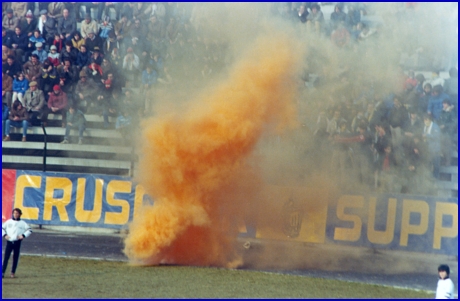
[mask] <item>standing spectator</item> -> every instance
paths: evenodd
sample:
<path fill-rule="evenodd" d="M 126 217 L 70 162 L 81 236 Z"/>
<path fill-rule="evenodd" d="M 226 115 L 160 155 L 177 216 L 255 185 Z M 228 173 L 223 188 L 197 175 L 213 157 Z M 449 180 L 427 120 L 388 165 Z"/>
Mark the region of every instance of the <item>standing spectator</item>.
<path fill-rule="evenodd" d="M 45 99 L 43 91 L 39 90 L 37 86 L 37 82 L 33 81 L 29 84 L 29 88 L 26 92 L 24 96 L 24 105 L 29 115 L 31 124 L 34 125 L 39 125 L 38 117 L 39 118 L 46 122 L 46 120 L 43 120 L 44 115 L 46 106 Z"/>
<path fill-rule="evenodd" d="M 75 19 L 71 16 L 70 17 L 69 10 L 64 8 L 62 18 L 59 18 L 57 26 L 57 31 L 60 36 L 61 40 L 65 41 L 66 42 L 71 40 L 72 39 L 72 35 L 76 30 L 76 23 Z"/>
<path fill-rule="evenodd" d="M 406 127 L 404 130 L 404 135 L 407 137 L 412 138 L 415 136 L 421 136 L 423 127 L 422 123 L 423 121 L 419 118 L 418 111 L 415 109 L 411 109 L 409 115 L 410 115 L 409 122 L 408 122 Z"/>
<path fill-rule="evenodd" d="M 355 4 L 350 4 L 352 3 L 348 4 L 348 8 L 347 21 L 348 26 L 352 31 L 355 27 L 356 29 L 357 24 L 361 22 L 361 13 L 359 9 L 357 8 Z"/>
<path fill-rule="evenodd" d="M 20 27 L 22 32 L 29 38 L 33 35 L 34 32 L 37 27 L 38 21 L 34 18 L 33 13 L 29 10 L 25 16 L 25 18 L 20 21 L 19 26 Z"/>
<path fill-rule="evenodd" d="M 446 94 L 450 96 L 451 102 L 453 104 L 454 104 L 458 112 L 458 70 L 454 67 L 449 70 L 449 74 L 450 78 L 446 80 L 445 81 L 444 86 L 444 90 Z"/>
<path fill-rule="evenodd" d="M 6 74 L 4 68 L 2 71 L 2 103 L 6 103 L 9 109 L 10 107 L 11 109 L 12 99 L 13 81 L 12 77 L 11 77 Z"/>
<path fill-rule="evenodd" d="M 29 124 L 29 116 L 26 109 L 19 100 L 13 101 L 13 105 L 10 111 L 9 118 L 5 123 L 5 126 L 3 136 L 5 136 L 4 141 L 10 141 L 10 126 L 18 128 L 23 128 L 23 132 L 22 141 L 24 142 L 26 141 L 27 131 Z"/>
<path fill-rule="evenodd" d="M 94 33 L 98 32 L 98 26 L 97 22 L 91 19 L 91 15 L 86 13 L 85 20 L 81 22 L 81 30 L 80 28 L 82 38 L 85 40 L 89 32 L 93 32 Z"/>
<path fill-rule="evenodd" d="M 62 127 L 65 127 L 66 123 L 66 116 L 68 105 L 67 94 L 62 91 L 61 90 L 59 85 L 55 85 L 53 88 L 53 93 L 50 94 L 48 101 L 48 109 L 46 113 L 46 116 L 50 113 L 57 114 L 61 114 L 62 116 Z M 48 120 L 47 116 L 46 118 L 46 120 Z"/>
<path fill-rule="evenodd" d="M 6 63 L 2 65 L 2 69 L 4 70 L 7 75 L 13 78 L 17 76 L 18 73 L 22 71 L 22 68 L 20 64 L 16 61 L 14 56 L 12 55 L 8 55 Z"/>
<path fill-rule="evenodd" d="M 6 11 L 6 15 L 3 19 L 2 24 L 3 27 L 12 32 L 13 32 L 15 28 L 19 25 L 19 19 L 15 16 L 13 14 L 13 9 L 9 8 Z"/>
<path fill-rule="evenodd" d="M 85 44 L 85 39 L 82 38 L 80 32 L 76 31 L 73 34 L 72 43 L 75 49 L 79 50 L 80 48 L 80 46 Z"/>
<path fill-rule="evenodd" d="M 433 87 L 433 89 L 431 95 L 428 100 L 428 107 L 427 112 L 433 116 L 433 120 L 438 120 L 440 116 L 441 112 L 443 108 L 443 100 L 451 98 L 447 95 L 447 94 L 443 92 L 443 89 L 441 85 L 437 85 Z"/>
<path fill-rule="evenodd" d="M 12 251 L 13 253 L 13 261 L 10 278 L 15 278 L 16 269 L 19 261 L 21 244 L 23 239 L 31 235 L 32 231 L 29 225 L 25 222 L 20 219 L 22 212 L 19 208 L 15 208 L 12 213 L 13 217 L 5 222 L 2 226 L 2 235 L 7 241 L 4 258 L 2 266 L 2 279 L 6 271 L 9 259 Z"/>
<path fill-rule="evenodd" d="M 451 103 L 449 99 L 443 99 L 443 109 L 440 115 L 438 122 L 441 132 L 441 153 L 444 158 L 445 162 L 445 166 L 451 166 L 452 148 L 452 143 L 457 137 L 457 130 L 458 120 L 456 111 Z"/>
<path fill-rule="evenodd" d="M 32 52 L 32 55 L 36 55 L 37 56 L 40 63 L 44 63 L 47 58 L 48 58 L 48 54 L 43 48 L 43 44 L 42 42 L 38 42 L 35 44 L 36 50 Z"/>
<path fill-rule="evenodd" d="M 64 139 L 61 143 L 65 144 L 69 143 L 69 137 L 71 128 L 72 129 L 78 129 L 79 133 L 79 139 L 78 143 L 80 146 L 83 142 L 83 133 L 85 129 L 86 120 L 83 113 L 79 110 L 77 110 L 75 105 L 71 105 L 68 112 L 67 113 L 67 118 L 66 116 L 67 121 L 65 135 Z"/>
<path fill-rule="evenodd" d="M 40 81 L 42 73 L 42 65 L 39 60 L 37 55 L 33 54 L 31 57 L 31 60 L 27 62 L 23 65 L 23 69 L 25 74 L 26 79 L 30 82 L 35 81 Z"/>
<path fill-rule="evenodd" d="M 424 118 L 424 123 L 425 125 L 423 133 L 424 142 L 427 144 L 429 153 L 431 168 L 434 176 L 437 180 L 439 177 L 440 158 L 441 148 L 441 135 L 439 126 L 433 121 L 433 116 L 427 113 Z"/>
<path fill-rule="evenodd" d="M 52 65 L 56 67 L 59 66 L 60 62 L 59 58 L 60 56 L 60 55 L 57 51 L 57 47 L 54 45 L 53 44 L 50 48 L 50 52 L 48 55 L 48 59 L 51 63 Z"/>
<path fill-rule="evenodd" d="M 339 24 L 343 22 L 344 23 L 346 22 L 347 16 L 343 11 L 341 6 L 337 4 L 338 5 L 335 5 L 334 11 L 331 15 L 330 19 L 331 19 L 332 30 L 336 29 Z"/>
<path fill-rule="evenodd" d="M 13 9 L 14 13 L 15 16 L 20 20 L 24 19 L 25 16 L 27 11 L 27 2 L 12 2 L 11 7 Z"/>
<path fill-rule="evenodd" d="M 55 19 L 56 21 L 63 16 L 63 11 L 65 8 L 65 6 L 63 2 L 51 2 L 48 6 L 48 17 Z"/>
<path fill-rule="evenodd" d="M 438 272 L 439 278 L 436 291 L 436 299 L 454 299 L 454 285 L 451 279 L 449 278 L 450 274 L 450 269 L 448 265 L 442 265 L 438 266 Z"/>
<path fill-rule="evenodd" d="M 12 99 L 13 103 L 17 100 L 18 100 L 24 105 L 23 97 L 25 93 L 29 86 L 29 81 L 25 78 L 24 73 L 20 72 L 19 71 L 16 78 L 14 78 L 13 83 L 13 95 Z"/>

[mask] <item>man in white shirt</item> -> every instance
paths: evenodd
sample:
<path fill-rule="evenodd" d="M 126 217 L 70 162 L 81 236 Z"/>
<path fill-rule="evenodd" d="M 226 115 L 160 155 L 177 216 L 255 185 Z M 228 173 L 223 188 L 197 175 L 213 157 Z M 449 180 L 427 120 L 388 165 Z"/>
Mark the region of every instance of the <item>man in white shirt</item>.
<path fill-rule="evenodd" d="M 20 219 L 22 212 L 19 208 L 13 209 L 13 215 L 12 219 L 7 220 L 2 226 L 2 235 L 7 241 L 4 258 L 2 266 L 2 279 L 6 270 L 11 252 L 13 252 L 13 263 L 11 273 L 11 278 L 15 278 L 15 272 L 18 264 L 20 252 L 21 243 L 24 238 L 30 236 L 32 232 L 30 226 L 25 222 Z"/>
<path fill-rule="evenodd" d="M 448 265 L 440 265 L 438 268 L 439 279 L 438 281 L 436 293 L 436 299 L 454 299 L 454 285 L 452 281 L 449 277 L 450 271 L 450 269 Z"/>

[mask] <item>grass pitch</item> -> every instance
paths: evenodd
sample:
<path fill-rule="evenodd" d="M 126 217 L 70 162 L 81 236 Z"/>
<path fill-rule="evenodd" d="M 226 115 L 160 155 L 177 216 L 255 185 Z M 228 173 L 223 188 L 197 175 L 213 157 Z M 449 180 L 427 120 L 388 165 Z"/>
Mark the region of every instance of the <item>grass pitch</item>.
<path fill-rule="evenodd" d="M 2 298 L 434 298 L 433 294 L 428 292 L 393 288 L 381 286 L 291 275 L 242 270 L 236 270 L 175 266 L 135 267 L 122 262 L 116 262 L 28 256 L 22 256 L 16 274 L 18 278 L 10 279 L 8 272 L 3 280 Z"/>

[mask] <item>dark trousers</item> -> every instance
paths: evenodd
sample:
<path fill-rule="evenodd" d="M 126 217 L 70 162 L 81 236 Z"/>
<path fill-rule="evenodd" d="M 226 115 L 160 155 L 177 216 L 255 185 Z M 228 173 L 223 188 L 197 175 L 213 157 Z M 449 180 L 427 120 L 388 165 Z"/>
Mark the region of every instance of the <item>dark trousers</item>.
<path fill-rule="evenodd" d="M 8 262 L 12 251 L 13 253 L 13 263 L 11 273 L 15 273 L 18 263 L 20 254 L 21 240 L 20 240 L 12 242 L 8 241 L 7 242 L 2 268 L 2 274 L 4 274 L 7 268 Z"/>

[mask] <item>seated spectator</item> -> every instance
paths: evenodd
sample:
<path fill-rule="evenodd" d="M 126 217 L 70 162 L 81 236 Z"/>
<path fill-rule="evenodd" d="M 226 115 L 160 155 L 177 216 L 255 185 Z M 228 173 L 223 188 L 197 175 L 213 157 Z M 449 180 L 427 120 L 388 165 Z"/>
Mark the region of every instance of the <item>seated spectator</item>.
<path fill-rule="evenodd" d="M 6 28 L 2 27 L 2 46 L 7 47 L 8 49 L 12 47 L 11 35 L 13 33 L 8 31 L 7 32 Z"/>
<path fill-rule="evenodd" d="M 93 20 L 92 19 L 90 14 L 86 14 L 85 19 L 85 20 L 81 22 L 81 30 L 80 28 L 82 38 L 85 39 L 87 38 L 89 32 L 93 32 L 94 33 L 98 32 L 99 28 L 98 29 L 98 24 Z"/>
<path fill-rule="evenodd" d="M 447 94 L 443 92 L 443 89 L 441 85 L 437 85 L 433 87 L 432 93 L 428 100 L 428 107 L 427 112 L 433 116 L 433 120 L 438 120 L 442 111 L 443 107 L 443 100 L 447 99 L 451 99 L 450 98 Z"/>
<path fill-rule="evenodd" d="M 23 65 L 23 69 L 25 74 L 26 79 L 30 82 L 35 81 L 39 81 L 41 80 L 42 70 L 42 65 L 39 60 L 37 55 L 33 54 L 31 57 L 31 60 L 27 62 Z"/>
<path fill-rule="evenodd" d="M 6 14 L 3 19 L 2 24 L 3 27 L 12 32 L 13 32 L 15 28 L 19 25 L 19 19 L 15 16 L 13 14 L 13 9 L 9 8 L 6 10 Z"/>
<path fill-rule="evenodd" d="M 133 84 L 136 80 L 137 76 L 139 72 L 139 57 L 133 53 L 133 49 L 132 48 L 128 48 L 127 50 L 127 54 L 125 56 L 123 60 L 123 65 L 122 67 L 125 74 L 130 80 Z"/>
<path fill-rule="evenodd" d="M 31 124 L 34 125 L 40 125 L 39 117 L 42 121 L 47 122 L 44 119 L 44 113 L 46 112 L 45 101 L 45 97 L 43 91 L 39 90 L 37 86 L 37 82 L 33 81 L 29 84 L 29 88 L 26 92 L 24 96 L 24 105 L 29 115 Z"/>
<path fill-rule="evenodd" d="M 89 65 L 91 56 L 89 52 L 87 52 L 87 50 L 86 45 L 81 45 L 80 47 L 80 51 L 77 56 L 76 66 L 81 70 L 82 68 L 87 66 Z"/>
<path fill-rule="evenodd" d="M 85 129 L 86 121 L 86 120 L 82 111 L 78 110 L 76 106 L 75 105 L 71 105 L 66 115 L 67 123 L 65 127 L 66 128 L 64 140 L 60 143 L 67 144 L 68 144 L 70 140 L 69 138 L 71 129 L 78 129 L 79 133 L 79 139 L 78 143 L 80 146 L 83 142 L 83 134 Z"/>
<path fill-rule="evenodd" d="M 109 33 L 113 31 L 113 25 L 110 21 L 110 17 L 109 16 L 105 16 L 103 21 L 99 26 L 100 30 L 99 31 L 99 37 L 104 40 L 108 38 L 109 37 Z"/>
<path fill-rule="evenodd" d="M 117 41 L 123 41 L 124 37 L 128 35 L 130 26 L 131 26 L 131 21 L 129 21 L 126 15 L 122 14 L 121 19 L 115 24 L 115 28 L 114 28 Z"/>
<path fill-rule="evenodd" d="M 100 52 L 100 50 L 98 46 L 94 47 L 90 60 L 90 64 L 95 63 L 100 66 L 102 64 L 103 60 L 103 56 Z"/>
<path fill-rule="evenodd" d="M 72 43 L 75 49 L 79 50 L 81 45 L 84 45 L 85 43 L 85 39 L 83 39 L 80 33 L 81 32 L 75 31 L 73 34 Z"/>
<path fill-rule="evenodd" d="M 38 42 L 35 44 L 36 50 L 32 52 L 32 55 L 36 55 L 37 56 L 40 63 L 44 63 L 47 58 L 48 58 L 48 54 L 43 48 L 43 44 L 42 42 Z"/>
<path fill-rule="evenodd" d="M 110 62 L 107 58 L 103 58 L 102 61 L 101 70 L 102 68 L 103 79 L 107 79 L 107 74 L 109 73 L 113 73 L 114 71 Z"/>
<path fill-rule="evenodd" d="M 76 63 L 78 55 L 78 50 L 74 48 L 72 43 L 71 41 L 67 41 L 65 45 L 65 48 L 63 48 L 59 55 L 59 58 L 60 62 L 64 62 L 65 58 L 66 59 L 70 60 L 74 65 Z"/>
<path fill-rule="evenodd" d="M 121 42 L 117 41 L 114 31 L 110 31 L 106 40 L 103 45 L 103 51 L 106 55 L 111 54 L 114 49 L 120 49 L 120 43 Z"/>
<path fill-rule="evenodd" d="M 149 65 L 147 65 L 146 70 L 143 71 L 142 76 L 142 90 L 146 91 L 151 88 L 154 84 L 156 84 L 158 76 L 157 77 L 157 72 Z"/>
<path fill-rule="evenodd" d="M 46 114 L 46 120 L 48 120 L 47 114 L 51 113 L 56 114 L 61 114 L 62 116 L 62 127 L 65 127 L 66 123 L 66 115 L 68 107 L 68 103 L 67 94 L 62 91 L 61 90 L 59 85 L 55 85 L 53 88 L 53 93 L 51 93 L 48 100 L 48 105 L 47 103 L 48 108 L 45 114 Z"/>
<path fill-rule="evenodd" d="M 10 126 L 19 128 L 23 128 L 23 132 L 22 141 L 24 142 L 26 141 L 27 131 L 29 124 L 29 117 L 26 109 L 19 100 L 16 100 L 13 105 L 10 111 L 9 118 L 6 120 L 4 130 L 3 136 L 5 136 L 4 141 L 10 141 Z"/>
<path fill-rule="evenodd" d="M 87 48 L 87 52 L 88 51 L 92 53 L 96 47 L 100 50 L 102 48 L 103 44 L 103 42 L 101 38 L 95 34 L 96 33 L 92 31 L 88 31 L 87 36 L 85 40 L 85 44 Z"/>
<path fill-rule="evenodd" d="M 68 100 L 71 103 L 75 102 L 74 101 L 74 95 L 75 85 L 66 73 L 60 73 L 59 76 L 59 85 L 62 91 L 67 94 Z"/>
<path fill-rule="evenodd" d="M 40 81 L 41 86 L 40 87 L 41 90 L 45 93 L 45 97 L 46 97 L 52 93 L 53 86 L 57 84 L 59 79 L 58 76 L 57 71 L 53 64 L 51 63 L 49 59 L 47 59 L 43 64 L 42 73 L 42 77 Z"/>
<path fill-rule="evenodd" d="M 60 53 L 64 47 L 65 43 L 64 45 L 63 40 L 61 40 L 60 35 L 57 33 L 56 32 L 54 39 L 52 43 L 52 45 L 56 46 L 57 52 Z"/>
<path fill-rule="evenodd" d="M 49 18 L 47 15 L 47 10 L 42 10 L 40 13 L 41 16 L 38 22 L 38 28 L 42 34 L 46 41 L 46 45 L 51 45 L 54 38 L 54 35 L 57 33 L 56 22 L 53 18 Z"/>
<path fill-rule="evenodd" d="M 313 4 L 311 7 L 311 12 L 307 17 L 307 29 L 310 31 L 315 31 L 316 33 L 320 33 L 322 29 L 324 21 L 324 17 L 320 7 L 318 4 Z"/>
<path fill-rule="evenodd" d="M 452 148 L 453 142 L 457 137 L 458 129 L 458 119 L 456 111 L 454 107 L 449 99 L 443 99 L 443 109 L 440 115 L 438 123 L 441 131 L 441 153 L 444 158 L 445 166 L 451 166 Z"/>
<path fill-rule="evenodd" d="M 115 70 L 120 71 L 121 71 L 123 64 L 123 59 L 119 53 L 118 48 L 114 48 L 110 54 L 109 58 L 108 58 L 110 61 Z"/>
<path fill-rule="evenodd" d="M 50 48 L 50 52 L 48 55 L 48 60 L 50 61 L 52 65 L 56 67 L 60 65 L 60 58 L 59 60 L 60 55 L 57 51 L 57 47 L 54 45 L 53 44 Z"/>
<path fill-rule="evenodd" d="M 48 17 L 55 19 L 56 21 L 63 16 L 63 11 L 65 8 L 65 6 L 63 2 L 50 2 L 50 4 L 48 6 Z"/>
<path fill-rule="evenodd" d="M 63 17 L 59 18 L 57 26 L 57 31 L 60 36 L 61 40 L 67 42 L 71 41 L 72 38 L 72 34 L 76 31 L 76 21 L 71 15 L 70 17 L 69 11 L 68 9 L 64 9 L 62 13 L 62 16 Z"/>
<path fill-rule="evenodd" d="M 2 103 L 6 103 L 9 109 L 11 107 L 12 101 L 13 80 L 12 78 L 6 74 L 4 68 L 2 71 Z"/>
<path fill-rule="evenodd" d="M 23 97 L 25 93 L 29 86 L 29 81 L 25 78 L 24 73 L 20 72 L 18 72 L 17 77 L 13 79 L 13 93 L 12 100 L 13 104 L 16 100 L 18 100 L 24 105 Z"/>
<path fill-rule="evenodd" d="M 92 80 L 95 83 L 100 83 L 102 78 L 103 72 L 100 66 L 94 62 L 92 62 L 88 67 L 88 78 Z"/>
<path fill-rule="evenodd" d="M 35 30 L 37 27 L 38 22 L 34 17 L 32 11 L 29 10 L 25 16 L 25 18 L 20 21 L 19 26 L 20 27 L 22 32 L 28 36 L 29 38 L 33 35 Z"/>
<path fill-rule="evenodd" d="M 40 31 L 37 29 L 35 30 L 34 30 L 33 34 L 29 39 L 26 56 L 26 60 L 30 59 L 30 57 L 32 54 L 36 49 L 36 43 L 41 42 L 42 44 L 46 42 L 44 38 L 41 35 Z"/>
<path fill-rule="evenodd" d="M 105 80 L 103 88 L 99 90 L 96 100 L 93 105 L 89 110 L 94 113 L 98 114 L 103 115 L 104 121 L 104 128 L 108 128 L 109 126 L 108 116 L 110 115 L 115 116 L 116 111 L 116 107 L 113 102 L 112 95 L 113 90 L 111 86 L 112 86 L 111 80 Z"/>
<path fill-rule="evenodd" d="M 16 58 L 17 61 L 22 64 L 25 51 L 27 51 L 28 39 L 27 35 L 23 34 L 21 31 L 20 27 L 16 27 L 15 29 L 15 33 L 11 36 L 12 48 L 15 54 Z"/>
<path fill-rule="evenodd" d="M 75 103 L 77 106 L 77 108 L 83 112 L 86 112 L 91 103 L 95 100 L 95 96 L 98 90 L 96 83 L 89 79 L 85 71 L 80 71 L 80 81 L 77 83 L 75 91 L 76 96 Z"/>
<path fill-rule="evenodd" d="M 347 16 L 343 11 L 340 5 L 335 5 L 334 11 L 331 15 L 330 19 L 331 19 L 332 30 L 335 30 L 338 26 L 339 24 L 343 22 L 344 23 L 346 22 Z"/>
<path fill-rule="evenodd" d="M 73 65 L 71 60 L 67 58 L 65 58 L 62 63 L 57 69 L 57 74 L 58 72 L 60 78 L 66 78 L 66 81 L 72 85 L 76 84 L 79 78 L 78 68 L 74 65 Z M 67 94 L 67 91 L 63 91 L 66 92 Z"/>

